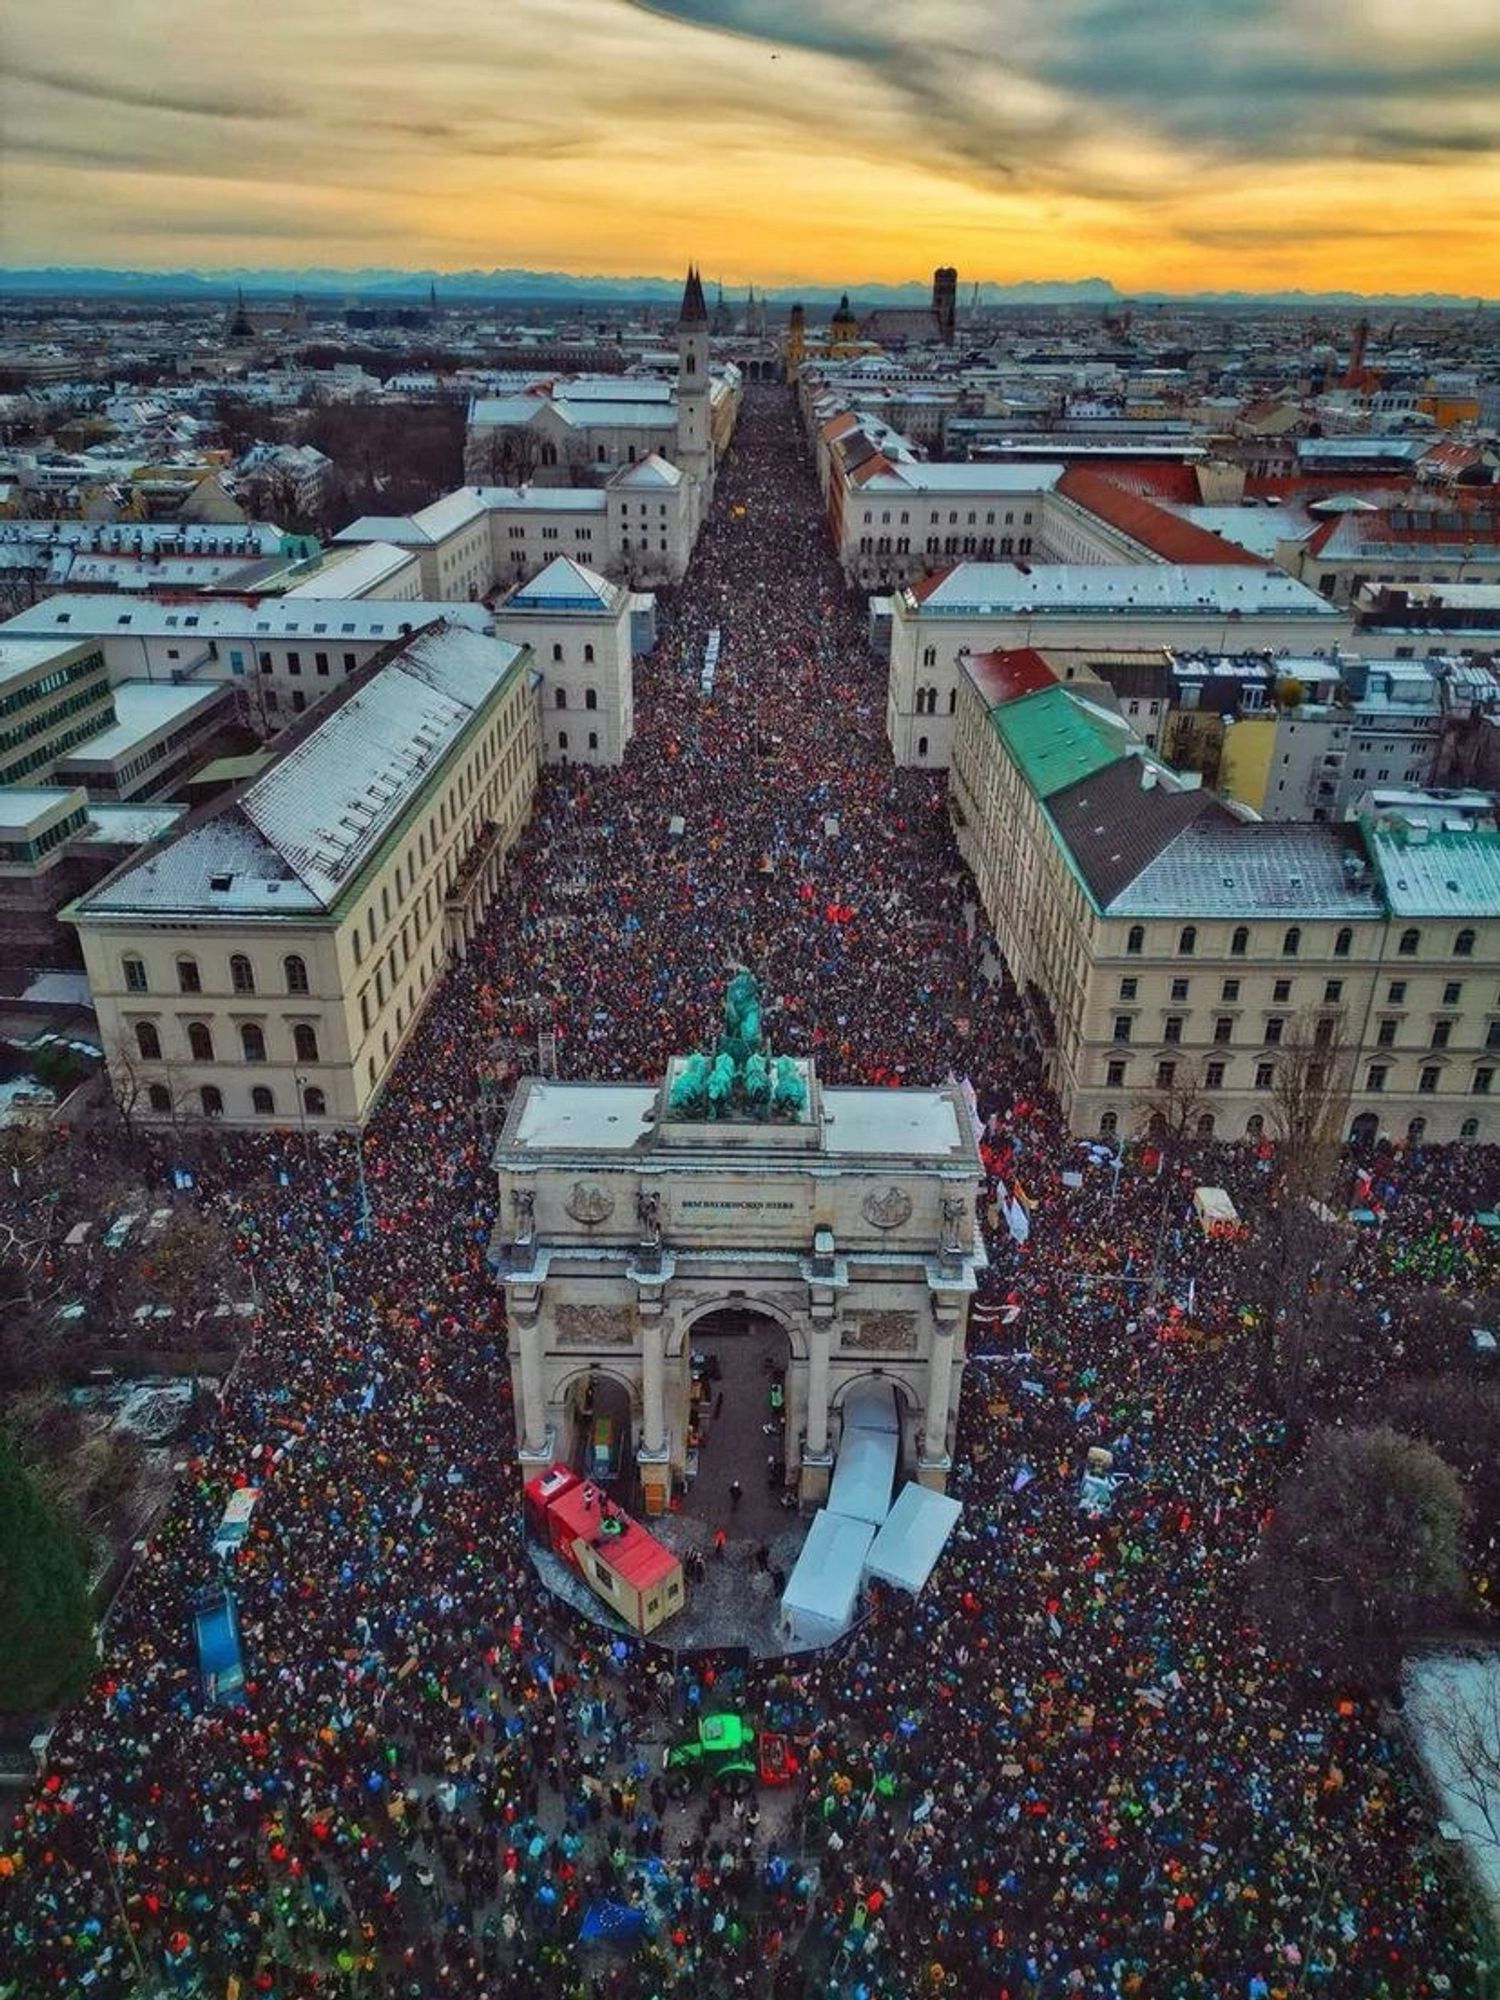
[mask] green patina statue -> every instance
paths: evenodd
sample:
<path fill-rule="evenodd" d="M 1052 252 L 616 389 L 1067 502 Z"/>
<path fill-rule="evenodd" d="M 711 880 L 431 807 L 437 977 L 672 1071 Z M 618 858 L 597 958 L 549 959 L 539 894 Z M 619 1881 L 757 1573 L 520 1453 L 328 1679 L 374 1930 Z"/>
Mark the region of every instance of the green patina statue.
<path fill-rule="evenodd" d="M 667 1116 L 686 1121 L 776 1117 L 792 1121 L 802 1117 L 808 1092 L 798 1063 L 788 1055 L 773 1057 L 762 1045 L 762 1008 L 758 983 L 751 973 L 741 970 L 727 983 L 723 1003 L 723 1026 L 715 1053 L 693 1052 L 681 1065 L 668 1093 Z"/>
<path fill-rule="evenodd" d="M 781 1055 L 775 1061 L 775 1076 L 771 1100 L 773 1113 L 794 1119 L 800 1116 L 806 1104 L 807 1092 L 805 1082 L 794 1059 L 787 1055 Z"/>

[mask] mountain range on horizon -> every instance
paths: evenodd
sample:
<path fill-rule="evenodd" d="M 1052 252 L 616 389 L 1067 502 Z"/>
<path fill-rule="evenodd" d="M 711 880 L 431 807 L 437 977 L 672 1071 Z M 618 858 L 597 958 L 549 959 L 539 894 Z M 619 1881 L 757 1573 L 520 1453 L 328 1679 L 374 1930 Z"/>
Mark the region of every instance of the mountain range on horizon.
<path fill-rule="evenodd" d="M 340 295 L 365 301 L 424 297 L 434 285 L 446 301 L 491 299 L 517 303 L 675 303 L 681 296 L 682 278 L 643 275 L 620 277 L 522 269 L 443 271 L 370 267 L 242 268 L 160 271 L 89 266 L 0 269 L 0 296 L 76 295 L 193 297 L 212 293 Z M 1123 293 L 1106 277 L 1073 280 L 979 281 L 979 305 L 1077 305 L 1107 307 L 1126 304 L 1322 307 L 1399 307 L 1409 309 L 1481 309 L 1494 301 L 1446 293 L 1375 293 L 1293 290 L 1270 292 L 1224 290 L 1181 293 L 1147 290 Z M 929 286 L 910 280 L 902 283 L 809 284 L 756 287 L 757 295 L 773 305 L 832 305 L 846 292 L 859 308 L 917 306 L 929 302 Z M 744 298 L 746 287 L 736 285 L 725 292 L 732 302 Z M 974 287 L 960 282 L 960 297 L 967 303 Z"/>

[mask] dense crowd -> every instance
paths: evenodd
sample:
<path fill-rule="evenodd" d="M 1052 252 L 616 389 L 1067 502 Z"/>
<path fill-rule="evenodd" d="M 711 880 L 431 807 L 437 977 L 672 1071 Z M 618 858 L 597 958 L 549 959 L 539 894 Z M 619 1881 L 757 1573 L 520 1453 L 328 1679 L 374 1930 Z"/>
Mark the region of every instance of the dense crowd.
<path fill-rule="evenodd" d="M 1132 1148 L 1122 1162 L 1069 1139 L 1038 1076 L 1026 1021 L 1002 978 L 952 842 L 939 778 L 892 769 L 883 741 L 881 679 L 820 527 L 814 483 L 788 398 L 752 390 L 690 575 L 636 684 L 641 730 L 620 772 L 552 771 L 483 936 L 434 1001 L 362 1143 L 371 1213 L 359 1208 L 352 1139 L 231 1138 L 198 1174 L 197 1196 L 226 1219 L 261 1288 L 264 1317 L 121 1602 L 91 1694 L 65 1717 L 0 1865 L 0 1979 L 22 1995 L 490 1996 L 959 1995 L 965 2000 L 1290 2000 L 1313 1994 L 1395 2000 L 1475 1991 L 1475 1943 L 1397 1739 L 1366 1697 L 1270 1656 L 1244 1612 L 1244 1571 L 1288 1444 L 1230 1361 L 1236 1333 L 1233 1253 L 1192 1226 L 1191 1187 L 1206 1173 L 1254 1216 L 1274 1165 L 1263 1148 L 1208 1147 L 1203 1162 Z M 774 1047 L 814 1053 L 828 1081 L 974 1080 L 992 1178 L 1029 1205 L 1024 1243 L 997 1198 L 981 1215 L 992 1262 L 975 1313 L 952 1487 L 966 1513 L 923 1598 L 885 1600 L 829 1659 L 675 1673 L 545 1597 L 520 1545 L 501 1302 L 484 1264 L 492 1214 L 478 1078 L 496 1045 L 554 1029 L 564 1075 L 645 1078 L 713 1028 L 725 971 L 744 962 L 761 977 Z M 1496 1177 L 1493 1153 L 1384 1154 L 1357 1189 L 1380 1219 L 1363 1233 L 1351 1281 L 1398 1312 L 1409 1287 L 1493 1282 L 1492 1251 L 1463 1221 Z M 803 1759 L 790 1811 L 714 1796 L 674 1807 L 660 1787 L 660 1742 L 707 1700 L 728 1697 L 792 1731 Z M 263 1488 L 249 1539 L 233 1564 L 250 1679 L 242 1706 L 205 1705 L 192 1661 L 189 1598 L 218 1572 L 209 1543 L 228 1494 L 241 1483 Z M 640 1912 L 631 1945 L 580 1944 L 581 1915 L 600 1899 Z M 1079 1511 L 1084 1456 L 1106 1445 L 1119 1481 L 1107 1515 Z M 697 668 L 711 627 L 724 634 L 715 690 L 703 696 Z"/>

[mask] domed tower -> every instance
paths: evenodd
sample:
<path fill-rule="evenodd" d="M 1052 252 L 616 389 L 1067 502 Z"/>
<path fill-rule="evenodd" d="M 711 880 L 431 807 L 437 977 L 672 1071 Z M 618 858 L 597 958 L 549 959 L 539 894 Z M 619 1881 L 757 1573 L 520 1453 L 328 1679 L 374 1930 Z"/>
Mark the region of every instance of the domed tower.
<path fill-rule="evenodd" d="M 805 310 L 801 301 L 791 305 L 786 340 L 786 372 L 789 381 L 794 381 L 805 358 L 806 340 Z"/>
<path fill-rule="evenodd" d="M 713 481 L 713 462 L 709 360 L 709 316 L 697 268 L 689 268 L 676 327 L 678 363 L 677 398 L 677 463 L 682 472 L 698 484 L 702 512 L 706 512 Z"/>
<path fill-rule="evenodd" d="M 859 339 L 858 326 L 846 292 L 841 298 L 840 304 L 830 323 L 830 344 L 836 348 L 854 343 Z"/>

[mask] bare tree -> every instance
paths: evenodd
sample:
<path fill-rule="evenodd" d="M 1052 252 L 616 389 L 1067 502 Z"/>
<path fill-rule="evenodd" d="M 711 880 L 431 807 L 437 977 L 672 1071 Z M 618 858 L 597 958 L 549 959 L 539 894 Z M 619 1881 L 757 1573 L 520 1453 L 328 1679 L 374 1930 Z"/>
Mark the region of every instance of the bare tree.
<path fill-rule="evenodd" d="M 1136 1097 L 1135 1102 L 1139 1132 L 1158 1141 L 1169 1163 L 1176 1161 L 1188 1140 L 1198 1135 L 1202 1119 L 1211 1115 L 1211 1097 L 1204 1087 L 1198 1062 L 1194 1057 L 1165 1056 L 1159 1061 L 1156 1084 Z"/>
<path fill-rule="evenodd" d="M 1252 1315 L 1262 1388 L 1294 1426 L 1304 1423 L 1315 1378 L 1344 1336 L 1342 1278 L 1356 1248 L 1353 1228 L 1326 1220 L 1304 1199 L 1285 1200 L 1267 1209 L 1245 1243 L 1240 1262 L 1239 1292 L 1242 1302 Z"/>
<path fill-rule="evenodd" d="M 1488 1659 L 1473 1659 L 1422 1675 L 1408 1706 L 1433 1774 L 1445 1793 L 1469 1809 L 1465 1831 L 1486 1849 L 1500 1851 L 1500 1674 L 1490 1671 Z"/>
<path fill-rule="evenodd" d="M 1352 1087 L 1354 1052 L 1349 1048 L 1346 1016 L 1342 1008 L 1302 1011 L 1288 1023 L 1276 1057 L 1271 1092 L 1272 1119 L 1280 1142 L 1280 1170 L 1284 1197 L 1325 1200 L 1332 1187 L 1341 1150 Z"/>

